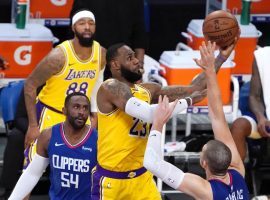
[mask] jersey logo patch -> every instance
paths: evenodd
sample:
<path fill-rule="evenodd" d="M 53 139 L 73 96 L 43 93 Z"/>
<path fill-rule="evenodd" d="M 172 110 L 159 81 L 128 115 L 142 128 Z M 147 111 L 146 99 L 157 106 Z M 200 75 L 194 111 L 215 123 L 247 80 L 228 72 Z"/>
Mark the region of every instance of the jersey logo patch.
<path fill-rule="evenodd" d="M 87 151 L 92 152 L 92 148 L 84 146 L 82 146 L 82 150 L 83 150 Z"/>
<path fill-rule="evenodd" d="M 65 144 L 63 143 L 59 143 L 55 142 L 55 146 L 58 147 L 59 146 L 63 146 Z"/>

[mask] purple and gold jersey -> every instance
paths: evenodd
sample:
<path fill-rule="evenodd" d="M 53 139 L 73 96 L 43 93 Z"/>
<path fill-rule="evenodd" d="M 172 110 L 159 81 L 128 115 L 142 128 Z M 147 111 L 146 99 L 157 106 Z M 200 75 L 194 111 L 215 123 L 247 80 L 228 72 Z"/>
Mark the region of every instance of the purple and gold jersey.
<path fill-rule="evenodd" d="M 125 112 L 119 109 L 117 109 L 109 113 L 105 114 L 105 113 L 98 112 L 98 126 L 99 130 L 98 149 L 98 161 L 99 165 L 106 169 L 120 172 L 132 170 L 137 169 L 143 167 L 143 160 L 150 127 L 150 125 L 125 113 Z M 150 103 L 151 97 L 150 92 L 146 89 L 139 85 L 135 85 L 135 87 L 130 89 L 134 96 L 146 102 Z"/>
<path fill-rule="evenodd" d="M 99 42 L 93 41 L 92 49 L 92 53 L 87 60 L 82 60 L 78 57 L 70 40 L 68 40 L 57 46 L 62 49 L 64 53 L 66 58 L 66 62 L 63 67 L 61 71 L 57 74 L 52 76 L 51 78 L 47 80 L 46 84 L 39 93 L 38 98 L 41 102 L 50 107 L 61 112 L 64 105 L 64 101 L 67 95 L 73 92 L 81 92 L 85 94 L 90 97 L 100 71 L 101 59 L 100 60 L 101 52 L 101 48 Z"/>

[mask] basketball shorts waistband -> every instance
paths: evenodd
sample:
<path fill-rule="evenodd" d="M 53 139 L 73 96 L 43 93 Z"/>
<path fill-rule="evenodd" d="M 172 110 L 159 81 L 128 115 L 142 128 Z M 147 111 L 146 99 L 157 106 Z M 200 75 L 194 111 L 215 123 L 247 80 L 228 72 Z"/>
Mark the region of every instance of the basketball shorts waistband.
<path fill-rule="evenodd" d="M 37 105 L 40 106 L 42 106 L 48 108 L 48 109 L 60 114 L 63 114 L 63 112 L 56 109 L 44 103 L 38 99 Z"/>
<path fill-rule="evenodd" d="M 97 164 L 96 171 L 101 175 L 109 178 L 122 179 L 128 179 L 135 178 L 143 174 L 147 171 L 146 168 L 142 167 L 138 169 L 124 172 L 120 172 L 112 171 L 102 168 L 101 166 Z"/>

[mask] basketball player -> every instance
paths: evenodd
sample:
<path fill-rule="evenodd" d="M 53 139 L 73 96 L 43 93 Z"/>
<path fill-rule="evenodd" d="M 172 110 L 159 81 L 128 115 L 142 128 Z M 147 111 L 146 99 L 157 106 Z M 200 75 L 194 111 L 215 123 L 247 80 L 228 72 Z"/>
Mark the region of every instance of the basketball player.
<path fill-rule="evenodd" d="M 90 111 L 90 103 L 88 98 L 84 93 L 75 92 L 68 95 L 65 100 L 65 105 L 63 109 L 66 119 L 63 123 L 60 123 L 50 128 L 43 130 L 41 135 L 39 136 L 37 144 L 37 152 L 29 166 L 21 176 L 14 189 L 9 199 L 14 200 L 22 199 L 31 192 L 46 168 L 50 163 L 50 180 L 51 184 L 49 194 L 50 199 L 68 199 L 72 200 L 77 199 L 91 199 L 91 182 L 90 173 L 92 169 L 96 164 L 96 153 L 97 131 L 86 124 Z"/>
<path fill-rule="evenodd" d="M 98 164 L 96 170 L 93 170 L 93 180 L 92 199 L 115 199 L 119 200 L 124 199 L 159 199 L 161 198 L 150 173 L 143 167 L 143 159 L 150 125 L 156 105 L 149 105 L 157 102 L 159 95 L 167 95 L 170 101 L 181 98 L 188 97 L 178 101 L 173 115 L 177 114 L 187 108 L 187 106 L 197 102 L 204 98 L 204 94 L 202 91 L 206 88 L 205 73 L 200 74 L 189 86 L 170 86 L 162 88 L 160 85 L 152 83 L 134 84 L 142 78 L 143 69 L 131 48 L 123 44 L 117 44 L 110 47 L 107 52 L 106 58 L 108 70 L 111 72 L 112 78 L 105 81 L 99 89 L 97 95 L 99 136 L 98 145 Z M 235 43 L 226 49 L 220 51 L 215 63 L 216 71 L 220 68 L 221 64 L 227 59 L 234 47 Z"/>
<path fill-rule="evenodd" d="M 215 42 L 212 46 L 210 42 L 207 47 L 203 44 L 200 50 L 202 58 L 200 63 L 196 62 L 205 71 L 207 83 L 207 90 L 209 113 L 215 138 L 204 145 L 200 159 L 201 166 L 205 169 L 206 175 L 206 180 L 199 176 L 191 173 L 186 173 L 165 161 L 161 157 L 161 134 L 163 125 L 167 122 L 173 110 L 174 104 L 169 105 L 167 95 L 163 98 L 159 96 L 159 104 L 154 114 L 153 125 L 149 136 L 144 159 L 144 166 L 155 175 L 163 180 L 167 184 L 175 189 L 183 192 L 191 196 L 195 199 L 220 200 L 227 200 L 231 199 L 240 200 L 249 200 L 249 195 L 247 187 L 244 179 L 245 169 L 231 134 L 224 115 L 222 106 L 221 95 L 218 85 L 214 64 L 215 57 L 214 56 Z"/>
<path fill-rule="evenodd" d="M 240 117 L 233 122 L 231 130 L 234 141 L 238 144 L 237 147 L 243 161 L 246 157 L 247 149 L 246 142 L 246 138 L 257 139 L 270 137 L 270 117 L 269 94 L 268 95 L 269 87 L 269 83 L 268 79 L 270 72 L 266 69 L 269 68 L 269 63 L 265 61 L 269 59 L 270 47 L 266 47 L 260 48 L 254 52 L 255 58 L 253 65 L 252 74 L 250 84 L 250 88 L 249 99 L 246 103 L 246 110 L 242 110 L 243 116 Z M 241 103 L 244 104 L 244 102 Z"/>
<path fill-rule="evenodd" d="M 105 49 L 101 47 L 99 43 L 93 40 L 96 26 L 94 14 L 87 10 L 83 10 L 76 12 L 72 18 L 72 29 L 75 35 L 73 39 L 63 42 L 55 48 L 40 62 L 36 68 L 27 79 L 25 85 L 25 100 L 29 121 L 29 125 L 25 140 L 25 146 L 28 147 L 25 152 L 25 158 L 24 168 L 26 168 L 32 158 L 35 151 L 35 146 L 32 142 L 38 137 L 41 131 L 53 125 L 64 121 L 65 117 L 61 110 L 64 105 L 64 100 L 67 95 L 73 92 L 81 92 L 91 98 L 92 106 L 91 112 L 96 112 L 96 105 L 95 100 L 97 89 L 103 80 L 103 73 L 105 62 Z M 37 97 L 36 93 L 37 87 L 46 83 L 46 84 Z M 96 122 L 93 122 L 92 126 L 96 127 Z"/>

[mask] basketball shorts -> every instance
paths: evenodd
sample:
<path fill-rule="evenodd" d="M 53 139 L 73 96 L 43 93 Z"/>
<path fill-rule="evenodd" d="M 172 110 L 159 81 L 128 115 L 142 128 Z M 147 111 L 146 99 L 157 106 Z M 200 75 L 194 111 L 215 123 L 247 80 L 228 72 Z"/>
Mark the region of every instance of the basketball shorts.
<path fill-rule="evenodd" d="M 39 101 L 38 101 L 36 105 L 37 113 L 37 119 L 39 123 L 39 126 L 40 132 L 47 128 L 51 127 L 54 125 L 65 121 L 65 115 L 59 112 L 57 112 L 48 107 Z M 25 170 L 32 160 L 32 159 L 36 152 L 36 147 L 37 141 L 34 141 L 29 147 L 25 149 L 24 154 L 25 160 L 24 158 L 24 163 L 23 170 L 24 168 Z M 90 124 L 90 120 L 88 118 L 87 124 Z"/>
<path fill-rule="evenodd" d="M 139 200 L 143 199 L 146 200 L 161 200 L 160 194 L 153 179 L 153 175 L 148 171 L 144 167 L 133 171 L 125 172 L 116 172 L 104 169 L 98 165 L 92 170 L 92 200 L 128 200 L 126 199 Z"/>

